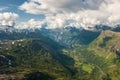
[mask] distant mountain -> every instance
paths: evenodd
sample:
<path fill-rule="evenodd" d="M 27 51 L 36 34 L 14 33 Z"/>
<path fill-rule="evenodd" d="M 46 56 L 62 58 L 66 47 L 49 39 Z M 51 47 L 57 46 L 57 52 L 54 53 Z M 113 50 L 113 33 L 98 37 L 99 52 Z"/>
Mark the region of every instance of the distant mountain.
<path fill-rule="evenodd" d="M 109 26 L 103 25 L 96 25 L 96 26 L 91 29 L 92 28 L 85 30 L 87 29 L 79 28 L 78 28 L 70 26 L 64 28 L 48 29 L 44 28 L 36 29 L 29 29 L 31 30 L 25 29 L 20 29 L 22 30 L 16 29 L 13 27 L 7 26 L 9 27 L 2 27 L 0 30 L 0 39 L 13 39 L 11 40 L 15 39 L 28 38 L 38 38 L 42 35 L 41 34 L 50 38 L 62 44 L 64 44 L 68 46 L 76 46 L 73 44 L 77 43 L 84 44 L 88 44 L 98 36 L 100 36 L 98 35 L 102 32 L 100 31 L 109 30 L 119 32 L 120 30 L 119 31 L 120 26 L 118 25 L 114 28 Z"/>
<path fill-rule="evenodd" d="M 120 32 L 120 25 L 117 25 L 116 27 L 112 29 L 112 31 L 119 32 Z"/>
<path fill-rule="evenodd" d="M 68 27 L 64 28 L 60 28 L 56 29 L 48 30 L 45 29 L 40 31 L 44 36 L 45 34 L 51 38 L 52 39 L 56 41 L 62 45 L 66 46 L 70 48 L 75 47 L 77 44 L 86 45 L 88 44 L 98 36 L 99 36 L 100 32 L 101 31 L 94 31 L 82 29 L 73 27 Z"/>
<path fill-rule="evenodd" d="M 13 29 L 9 28 L 11 29 L 8 28 L 8 30 L 1 30 L 0 33 L 0 39 L 3 40 L 8 40 L 6 39 L 11 40 L 22 39 L 27 38 L 25 39 L 30 38 L 39 38 L 43 36 L 45 36 L 49 38 L 50 39 L 54 40 L 60 44 L 67 47 L 71 48 L 75 46 L 77 45 L 75 44 L 79 44 L 78 43 L 83 45 L 83 44 L 85 45 L 90 43 L 95 38 L 99 35 L 100 31 L 93 31 L 81 29 L 73 27 L 66 27 L 66 28 L 50 29 L 40 28 L 42 29 L 27 30 L 28 29 L 21 30 Z"/>

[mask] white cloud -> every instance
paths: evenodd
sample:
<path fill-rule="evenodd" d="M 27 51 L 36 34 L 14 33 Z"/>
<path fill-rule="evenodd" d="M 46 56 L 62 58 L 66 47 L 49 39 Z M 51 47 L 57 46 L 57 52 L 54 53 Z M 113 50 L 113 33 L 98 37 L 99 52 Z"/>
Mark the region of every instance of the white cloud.
<path fill-rule="evenodd" d="M 81 27 L 81 26 L 85 28 L 89 27 L 93 27 L 94 25 L 101 24 L 113 26 L 120 23 L 120 4 L 120 0 L 88 0 L 30 0 L 26 2 L 19 7 L 20 9 L 25 11 L 26 13 L 37 14 L 44 14 L 46 16 L 46 20 L 45 18 L 41 23 L 40 26 L 45 23 L 47 23 L 47 28 L 55 28 L 69 26 Z"/>
<path fill-rule="evenodd" d="M 41 28 L 42 26 L 40 25 L 44 24 L 40 21 L 38 21 L 34 19 L 30 19 L 30 20 L 26 22 L 23 22 L 19 25 L 15 27 L 18 29 L 28 29 Z"/>
<path fill-rule="evenodd" d="M 0 25 L 9 26 L 14 26 L 15 22 L 15 20 L 19 17 L 18 14 L 9 12 L 3 12 L 5 13 L 0 13 Z"/>
<path fill-rule="evenodd" d="M 91 10 L 98 9 L 99 7 L 99 5 L 105 0 L 30 0 L 26 2 L 19 7 L 19 9 L 23 10 L 28 13 L 35 14 L 49 14 L 53 13 L 51 14 L 55 13 L 53 14 L 58 13 L 73 12 L 77 12 L 83 9 L 93 9 Z"/>

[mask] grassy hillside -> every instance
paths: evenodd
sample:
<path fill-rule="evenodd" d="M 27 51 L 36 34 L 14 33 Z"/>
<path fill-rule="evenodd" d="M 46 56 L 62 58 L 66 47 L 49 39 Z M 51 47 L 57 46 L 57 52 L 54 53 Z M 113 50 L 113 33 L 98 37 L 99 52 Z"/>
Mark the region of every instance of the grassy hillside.
<path fill-rule="evenodd" d="M 119 80 L 120 78 L 120 50 L 119 52 L 120 48 L 120 33 L 118 32 L 107 31 L 109 30 L 101 32 L 101 34 L 94 40 L 88 45 L 82 46 L 81 45 L 76 47 L 76 48 L 69 50 L 63 49 L 63 53 L 70 56 L 75 60 L 75 64 L 73 65 L 77 68 L 78 74 L 77 72 L 75 76 L 73 76 L 77 79 L 75 80 Z"/>
<path fill-rule="evenodd" d="M 114 56 L 110 58 L 114 58 L 119 57 L 119 54 L 115 53 L 117 52 L 117 49 L 119 53 L 120 45 L 120 33 L 118 32 L 107 31 L 109 30 L 106 31 L 103 31 L 97 39 L 95 40 L 90 44 L 89 48 L 94 50 L 95 51 L 99 51 L 101 52 L 96 52 L 98 55 L 103 57 L 107 58 L 111 56 Z"/>
<path fill-rule="evenodd" d="M 18 40 L 1 40 L 0 43 L 0 78 L 4 78 L 8 80 L 10 79 L 21 80 L 40 80 L 38 79 L 45 80 L 120 80 L 120 33 L 107 30 L 104 31 L 102 31 L 99 35 L 99 32 L 84 31 L 80 34 L 74 33 L 73 37 L 72 38 L 74 39 L 69 39 L 74 42 L 76 42 L 71 44 L 76 46 L 66 49 L 65 47 L 60 45 L 56 42 L 51 39 L 44 36 L 39 36 L 36 38 L 34 38 L 34 35 L 38 36 L 35 34 L 30 37 L 28 37 L 32 34 L 30 32 L 28 36 L 26 33 L 27 38 L 22 37 L 22 39 Z M 69 34 L 69 36 L 67 37 L 72 36 L 68 33 L 61 37 L 64 37 Z M 63 42 L 68 39 L 70 38 L 63 38 Z M 71 42 L 67 41 L 69 42 L 65 44 L 69 44 Z"/>
<path fill-rule="evenodd" d="M 97 39 L 91 43 L 88 49 L 91 51 L 93 51 L 95 54 L 96 55 L 105 59 L 107 65 L 108 65 L 107 69 L 109 70 L 105 71 L 110 75 L 112 80 L 119 80 L 120 78 L 119 74 L 120 76 L 120 34 L 119 32 L 115 32 L 107 30 L 105 31 L 103 31 Z"/>
<path fill-rule="evenodd" d="M 55 43 L 49 42 L 46 41 L 48 40 L 38 39 L 25 39 L 21 40 L 12 40 L 6 41 L 7 45 L 6 43 L 3 48 L 3 45 L 0 51 L 0 76 L 4 78 L 13 78 L 17 79 L 24 78 L 24 76 L 33 72 L 33 73 L 37 71 L 38 72 L 42 72 L 39 74 L 46 74 L 53 78 L 56 80 L 67 80 L 72 75 L 72 71 L 73 67 L 71 70 L 72 64 L 74 64 L 74 61 L 69 57 L 59 53 L 59 51 L 57 47 L 54 46 L 56 45 L 54 44 L 59 45 Z M 70 65 L 65 63 L 66 62 L 70 61 Z M 10 77 L 10 75 L 12 76 L 14 77 Z M 44 80 L 43 78 L 42 80 Z M 47 78 L 46 80 L 48 80 Z"/>

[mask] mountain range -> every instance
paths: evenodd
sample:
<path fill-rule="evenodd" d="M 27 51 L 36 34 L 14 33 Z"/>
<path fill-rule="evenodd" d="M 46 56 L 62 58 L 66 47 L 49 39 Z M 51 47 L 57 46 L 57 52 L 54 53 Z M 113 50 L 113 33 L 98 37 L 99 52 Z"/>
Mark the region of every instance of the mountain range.
<path fill-rule="evenodd" d="M 8 27 L 4 29 L 0 29 L 0 80 L 119 80 L 120 78 L 120 29 L 119 24 L 117 27 L 113 28 L 106 26 L 97 25 L 94 29 L 89 29 L 89 30 L 72 27 L 71 26 L 63 28 L 51 29 L 44 29 L 46 28 L 27 30 L 28 29 L 21 30 L 15 29 L 12 27 Z"/>

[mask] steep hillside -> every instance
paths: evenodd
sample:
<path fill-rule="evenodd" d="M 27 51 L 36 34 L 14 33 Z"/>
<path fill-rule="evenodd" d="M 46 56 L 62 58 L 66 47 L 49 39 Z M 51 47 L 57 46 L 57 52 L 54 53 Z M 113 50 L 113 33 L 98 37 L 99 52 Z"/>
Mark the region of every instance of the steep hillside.
<path fill-rule="evenodd" d="M 46 74 L 53 78 L 58 80 L 60 79 L 64 80 L 63 79 L 67 80 L 73 73 L 72 69 L 73 70 L 74 69 L 73 67 L 74 61 L 69 57 L 65 55 L 59 53 L 59 50 L 56 46 L 59 45 L 55 43 L 49 42 L 46 41 L 48 40 L 43 40 L 43 38 L 41 39 L 30 39 L 12 40 L 4 40 L 0 42 L 1 46 L 0 47 L 1 48 L 0 51 L 0 79 L 11 79 L 13 80 L 14 78 L 18 80 L 27 76 L 24 76 L 30 73 L 32 74 L 37 71 L 39 75 L 40 74 Z M 55 44 L 57 45 L 55 46 L 54 44 Z M 43 80 L 45 78 L 41 79 Z M 46 80 L 48 80 L 47 78 Z M 34 75 L 33 76 L 34 78 Z M 28 78 L 29 80 L 29 77 Z"/>
<path fill-rule="evenodd" d="M 107 65 L 108 65 L 106 70 L 107 70 L 106 72 L 110 75 L 112 80 L 118 80 L 120 79 L 119 74 L 120 76 L 120 34 L 119 32 L 115 32 L 107 30 L 105 31 L 103 31 L 98 38 L 91 43 L 88 49 L 91 51 L 93 51 L 95 55 L 99 55 L 97 56 L 104 58 Z"/>
<path fill-rule="evenodd" d="M 107 57 L 108 55 L 108 54 L 112 56 L 116 55 L 115 58 L 116 56 L 119 57 L 119 54 L 116 52 L 119 52 L 120 46 L 120 33 L 119 32 L 115 32 L 107 30 L 108 31 L 103 31 L 98 38 L 91 43 L 90 48 L 94 50 L 96 49 L 97 52 L 97 50 L 101 52 L 100 56 L 104 55 L 102 56 Z M 114 54 L 109 54 L 112 53 Z M 98 54 L 99 56 L 99 53 Z"/>
<path fill-rule="evenodd" d="M 120 48 L 120 34 L 119 32 L 115 32 L 107 30 L 106 31 L 102 31 L 101 34 L 88 45 L 80 45 L 70 50 L 63 49 L 63 53 L 67 55 L 72 57 L 75 61 L 75 64 L 74 64 L 77 69 L 78 73 L 77 72 L 75 76 L 74 76 L 76 80 L 119 80 L 120 78 L 120 50 L 119 52 Z"/>
<path fill-rule="evenodd" d="M 46 32 L 45 28 L 43 33 L 43 30 L 41 30 L 42 32 L 41 33 L 48 35 L 50 38 L 58 42 L 62 45 L 67 46 L 69 48 L 73 48 L 78 45 L 80 44 L 83 45 L 88 45 L 92 41 L 98 37 L 100 33 L 99 31 L 93 31 L 81 29 L 73 27 L 68 27 L 64 28 L 59 28 L 61 29 L 57 28 L 59 29 L 47 30 Z"/>

